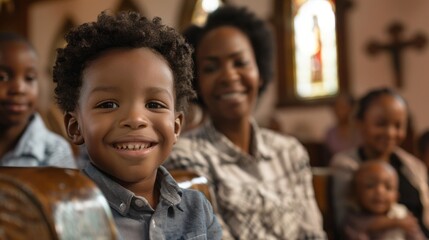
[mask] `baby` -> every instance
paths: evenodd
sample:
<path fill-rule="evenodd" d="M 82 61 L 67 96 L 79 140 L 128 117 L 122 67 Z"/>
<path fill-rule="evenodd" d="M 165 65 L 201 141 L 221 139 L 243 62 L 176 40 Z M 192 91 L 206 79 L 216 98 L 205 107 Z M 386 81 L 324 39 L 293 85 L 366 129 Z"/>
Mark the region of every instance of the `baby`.
<path fill-rule="evenodd" d="M 407 209 L 404 205 L 397 203 L 398 195 L 398 176 L 394 168 L 384 161 L 374 160 L 368 160 L 361 164 L 360 168 L 354 173 L 350 188 L 350 198 L 352 206 L 347 213 L 344 229 L 345 239 L 384 239 L 388 240 L 397 239 L 425 239 L 416 219 Z"/>

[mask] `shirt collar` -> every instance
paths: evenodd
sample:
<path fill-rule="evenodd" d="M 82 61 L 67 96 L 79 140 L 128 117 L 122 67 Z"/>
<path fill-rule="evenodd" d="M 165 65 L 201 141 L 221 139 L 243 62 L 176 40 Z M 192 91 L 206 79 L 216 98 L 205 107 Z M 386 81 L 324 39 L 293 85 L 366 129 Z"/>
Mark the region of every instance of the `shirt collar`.
<path fill-rule="evenodd" d="M 98 187 L 103 193 L 112 208 L 125 217 L 129 213 L 132 200 L 137 196 L 134 193 L 123 187 L 98 169 L 92 164 L 88 164 L 82 171 L 89 176 L 97 185 Z M 158 167 L 158 178 L 161 184 L 160 197 L 160 202 L 171 206 L 175 205 L 181 210 L 183 209 L 178 205 L 181 201 L 182 192 L 181 190 L 173 178 L 163 166 Z"/>
<path fill-rule="evenodd" d="M 43 140 L 46 136 L 46 127 L 43 121 L 38 113 L 36 113 L 30 117 L 29 123 L 24 131 L 23 135 L 20 138 L 15 148 L 11 153 L 13 157 L 26 156 L 32 156 L 39 161 L 43 161 L 45 157 L 45 150 L 40 143 L 45 141 Z"/>
<path fill-rule="evenodd" d="M 251 131 L 251 144 L 250 148 L 252 152 L 252 155 L 245 153 L 240 149 L 233 143 L 224 135 L 218 131 L 217 131 L 212 122 L 213 121 L 207 120 L 201 129 L 206 135 L 210 142 L 214 144 L 216 148 L 222 153 L 227 154 L 222 160 L 226 162 L 236 162 L 244 159 L 248 159 L 244 161 L 271 160 L 271 152 L 263 139 L 262 132 L 255 120 L 252 118 L 250 119 Z"/>

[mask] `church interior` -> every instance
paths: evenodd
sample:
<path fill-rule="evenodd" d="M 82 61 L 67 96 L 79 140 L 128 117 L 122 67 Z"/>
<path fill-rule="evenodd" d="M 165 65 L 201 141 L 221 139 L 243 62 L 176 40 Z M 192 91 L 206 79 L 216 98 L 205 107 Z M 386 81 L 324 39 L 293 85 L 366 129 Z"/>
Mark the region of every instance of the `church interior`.
<path fill-rule="evenodd" d="M 424 65 L 429 58 L 428 46 L 416 47 L 406 43 L 421 35 L 425 40 L 429 29 L 425 21 L 425 16 L 429 3 L 423 0 L 414 1 L 412 4 L 402 0 L 388 1 L 372 1 L 366 0 L 354 1 L 336 0 L 339 17 L 337 26 L 342 28 L 337 38 L 339 49 L 338 67 L 341 91 L 346 91 L 357 99 L 370 89 L 383 86 L 395 88 L 406 98 L 411 112 L 413 133 L 417 136 L 429 127 L 429 117 L 426 113 L 426 101 L 429 82 L 424 79 L 427 69 Z M 40 65 L 43 70 L 45 87 L 41 107 L 44 111 L 52 103 L 50 74 L 56 48 L 62 44 L 62 38 L 67 29 L 87 21 L 93 21 L 98 13 L 104 10 L 117 11 L 124 9 L 135 9 L 150 17 L 160 16 L 165 23 L 178 29 L 182 29 L 191 22 L 193 6 L 197 1 L 191 0 L 172 1 L 162 0 L 157 1 L 145 0 L 141 1 L 133 0 L 84 1 L 80 0 L 1 0 L 0 5 L 0 30 L 17 32 L 29 38 L 40 56 Z M 325 130 L 335 122 L 329 107 L 330 100 L 314 99 L 299 101 L 277 97 L 285 94 L 294 95 L 286 71 L 293 64 L 285 58 L 285 46 L 279 40 L 285 40 L 293 34 L 285 24 L 291 20 L 279 10 L 292 1 L 271 0 L 263 1 L 251 1 L 229 0 L 229 4 L 246 6 L 271 23 L 277 34 L 277 60 L 276 77 L 254 112 L 261 125 L 268 126 L 273 120 L 281 132 L 296 136 L 304 142 L 319 143 L 323 141 Z M 404 43 L 396 58 L 400 64 L 395 65 L 392 50 L 385 51 L 381 50 L 374 54 L 368 53 L 368 45 L 373 42 L 386 46 L 394 42 L 394 37 L 389 32 L 389 27 L 398 22 L 402 28 L 398 36 L 399 44 Z M 396 81 L 400 74 L 401 84 Z"/>
<path fill-rule="evenodd" d="M 429 67 L 424 67 L 429 61 L 429 25 L 426 18 L 429 11 L 429 1 L 425 0 L 319 0 L 331 3 L 330 15 L 333 19 L 330 26 L 325 25 L 323 17 L 314 20 L 316 15 L 308 16 L 298 10 L 309 0 L 223 0 L 218 4 L 229 4 L 247 7 L 269 23 L 275 33 L 276 47 L 276 58 L 275 77 L 258 103 L 254 115 L 260 125 L 282 133 L 294 136 L 305 146 L 309 154 L 313 172 L 316 197 L 327 224 L 329 224 L 329 200 L 326 194 L 328 182 L 325 169 L 329 161 L 324 144 L 326 131 L 336 123 L 331 105 L 339 94 L 348 94 L 357 99 L 373 88 L 388 87 L 394 89 L 406 99 L 410 112 L 410 120 L 407 139 L 402 146 L 410 152 L 417 154 L 417 138 L 429 128 L 428 104 L 429 100 L 429 81 L 424 79 L 429 73 Z M 64 130 L 58 119 L 62 116 L 55 107 L 53 94 L 52 69 L 56 54 L 56 48 L 63 46 L 64 42 L 63 35 L 71 28 L 85 22 L 94 21 L 101 11 L 118 12 L 124 10 L 132 10 L 137 11 L 150 18 L 161 17 L 164 23 L 181 31 L 194 22 L 199 11 L 212 11 L 201 6 L 203 0 L 16 0 L 0 0 L 0 31 L 16 32 L 27 38 L 34 46 L 39 56 L 42 76 L 39 110 L 50 127 L 57 132 L 64 135 Z M 320 27 L 318 35 L 312 35 L 320 40 L 318 47 L 327 57 L 329 50 L 332 58 L 314 59 L 324 63 L 321 69 L 311 69 L 317 72 L 308 81 L 303 77 L 299 57 L 301 43 L 297 40 L 305 31 L 314 33 L 316 27 Z M 300 17 L 309 18 L 308 22 L 300 22 Z"/>

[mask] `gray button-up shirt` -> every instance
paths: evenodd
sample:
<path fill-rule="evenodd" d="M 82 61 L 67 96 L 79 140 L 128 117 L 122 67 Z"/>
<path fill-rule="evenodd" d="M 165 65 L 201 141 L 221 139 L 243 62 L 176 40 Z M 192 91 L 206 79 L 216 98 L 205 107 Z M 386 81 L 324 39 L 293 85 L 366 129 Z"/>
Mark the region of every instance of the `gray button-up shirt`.
<path fill-rule="evenodd" d="M 15 148 L 4 155 L 0 160 L 0 166 L 28 167 L 43 166 L 52 166 L 68 168 L 77 168 L 73 154 L 69 144 L 64 138 L 48 130 L 42 120 L 39 114 L 35 113 L 32 117 L 25 131 L 19 140 Z"/>
<path fill-rule="evenodd" d="M 136 195 L 132 192 L 115 182 L 91 164 L 88 164 L 83 171 L 96 183 L 103 193 L 107 200 L 112 210 L 113 216 L 121 236 L 124 240 L 151 239 L 221 239 L 222 230 L 213 212 L 211 205 L 202 193 L 194 190 L 180 189 L 175 181 L 165 168 L 161 166 L 158 170 L 158 179 L 160 188 L 160 200 L 155 210 L 150 206 L 145 198 Z"/>

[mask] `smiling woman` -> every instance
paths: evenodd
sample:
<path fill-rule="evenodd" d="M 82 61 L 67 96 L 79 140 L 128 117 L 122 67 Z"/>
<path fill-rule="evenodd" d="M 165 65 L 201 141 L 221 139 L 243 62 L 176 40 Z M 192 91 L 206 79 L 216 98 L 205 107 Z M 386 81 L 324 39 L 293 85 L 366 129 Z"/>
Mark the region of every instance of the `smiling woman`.
<path fill-rule="evenodd" d="M 165 166 L 171 169 L 184 169 L 194 171 L 199 175 L 206 177 L 211 188 L 216 194 L 213 199 L 218 208 L 218 215 L 223 224 L 223 239 L 324 239 L 321 216 L 315 201 L 307 153 L 303 147 L 295 138 L 278 134 L 258 126 L 252 116 L 254 107 L 273 75 L 274 45 L 271 31 L 267 24 L 245 8 L 224 6 L 209 14 L 206 24 L 202 27 L 193 26 L 193 33 L 188 40 L 195 47 L 195 78 L 193 85 L 198 94 L 198 101 L 210 117 L 203 125 L 186 133 L 185 138 L 180 138 L 174 147 L 172 154 Z"/>

